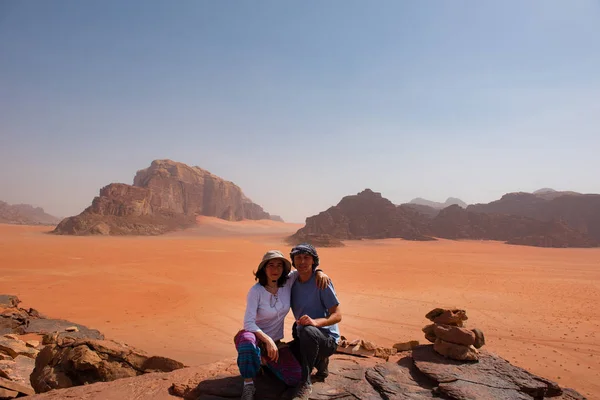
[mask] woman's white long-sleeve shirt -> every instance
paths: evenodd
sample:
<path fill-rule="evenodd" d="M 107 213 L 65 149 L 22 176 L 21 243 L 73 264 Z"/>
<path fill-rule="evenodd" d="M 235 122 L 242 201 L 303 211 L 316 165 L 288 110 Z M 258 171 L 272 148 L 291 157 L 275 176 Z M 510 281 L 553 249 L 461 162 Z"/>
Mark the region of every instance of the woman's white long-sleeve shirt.
<path fill-rule="evenodd" d="M 284 335 L 284 320 L 290 309 L 291 288 L 298 276 L 297 271 L 291 271 L 288 276 L 288 279 L 283 287 L 279 287 L 276 296 L 267 291 L 265 287 L 257 283 L 250 288 L 247 297 L 246 309 L 244 319 L 244 330 L 251 332 L 262 331 L 275 341 L 283 339 Z"/>

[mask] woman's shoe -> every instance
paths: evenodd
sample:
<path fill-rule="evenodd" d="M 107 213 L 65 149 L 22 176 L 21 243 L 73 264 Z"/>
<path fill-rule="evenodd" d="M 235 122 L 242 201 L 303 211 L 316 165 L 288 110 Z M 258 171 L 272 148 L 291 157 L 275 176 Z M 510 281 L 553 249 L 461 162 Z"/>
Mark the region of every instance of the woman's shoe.
<path fill-rule="evenodd" d="M 253 384 L 243 385 L 243 392 L 242 390 L 241 400 L 254 400 L 255 390 L 256 392 L 255 385 Z"/>

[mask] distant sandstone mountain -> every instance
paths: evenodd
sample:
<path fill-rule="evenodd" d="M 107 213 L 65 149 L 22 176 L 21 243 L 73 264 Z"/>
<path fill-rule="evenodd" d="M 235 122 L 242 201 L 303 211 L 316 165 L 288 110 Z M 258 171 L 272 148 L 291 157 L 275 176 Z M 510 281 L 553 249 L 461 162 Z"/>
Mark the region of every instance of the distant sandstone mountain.
<path fill-rule="evenodd" d="M 558 192 L 554 189 L 550 188 L 542 188 L 533 192 L 533 194 L 540 195 L 546 194 L 549 193 L 556 193 Z"/>
<path fill-rule="evenodd" d="M 294 236 L 300 238 L 304 238 L 310 235 L 330 235 L 336 239 L 391 238 L 402 238 L 412 240 L 432 240 L 427 234 L 427 218 L 410 207 L 397 206 L 377 193 L 368 188 L 356 195 L 346 196 L 335 206 L 315 216 L 307 218 L 305 227 L 300 229 Z"/>
<path fill-rule="evenodd" d="M 573 192 L 556 192 L 552 194 L 563 193 L 558 196 L 542 196 L 534 194 L 520 192 L 506 194 L 499 200 L 486 204 L 477 204 L 468 206 L 467 211 L 482 213 L 507 214 L 531 218 L 542 221 L 560 220 L 570 227 L 600 242 L 600 194 L 581 194 Z"/>
<path fill-rule="evenodd" d="M 511 244 L 518 244 L 542 247 L 591 247 L 598 246 L 598 241 L 558 220 L 543 221 L 523 216 L 502 214 L 492 214 L 472 212 L 453 205 L 441 211 L 433 220 L 431 225 L 433 236 L 450 239 L 476 239 L 504 241 Z"/>
<path fill-rule="evenodd" d="M 277 215 L 270 215 L 270 216 L 269 220 L 270 219 L 274 221 L 281 222 L 285 222 L 281 216 Z"/>
<path fill-rule="evenodd" d="M 34 207 L 28 204 L 19 204 L 11 205 L 0 200 L 0 223 L 31 225 L 55 225 L 59 223 L 60 219 L 54 216 L 47 214 L 41 207 Z"/>
<path fill-rule="evenodd" d="M 441 209 L 421 204 L 409 203 L 403 203 L 403 204 L 399 206 L 410 208 L 422 214 L 428 218 L 432 219 L 436 217 L 439 213 Z"/>
<path fill-rule="evenodd" d="M 94 198 L 92 205 L 76 216 L 64 219 L 53 232 L 63 234 L 85 235 L 89 234 L 134 235 L 155 235 L 195 225 L 196 216 L 211 216 L 232 221 L 247 219 L 271 219 L 270 215 L 259 206 L 246 197 L 238 186 L 198 167 L 193 167 L 169 160 L 154 160 L 150 167 L 137 172 L 133 185 L 114 183 L 102 188 L 98 197 Z"/>
<path fill-rule="evenodd" d="M 411 200 L 408 204 L 421 205 L 431 207 L 435 209 L 442 209 L 452 205 L 458 205 L 463 208 L 467 208 L 467 204 L 463 201 L 457 198 L 450 197 L 443 203 L 432 201 L 425 199 L 419 197 Z"/>
<path fill-rule="evenodd" d="M 312 234 L 325 234 L 341 240 L 368 238 L 402 238 L 414 240 L 430 240 L 434 237 L 452 239 L 475 239 L 504 241 L 508 243 L 545 247 L 594 247 L 600 245 L 600 195 L 564 195 L 548 200 L 533 194 L 514 193 L 505 195 L 501 200 L 485 205 L 468 206 L 466 210 L 455 204 L 438 211 L 428 206 L 417 204 L 407 204 L 396 206 L 379 194 L 368 189 L 356 195 L 344 197 L 338 205 L 306 220 L 306 226 L 295 233 L 296 237 L 308 237 Z"/>
<path fill-rule="evenodd" d="M 565 195 L 580 195 L 582 194 L 577 192 L 571 191 L 559 191 L 549 188 L 543 188 L 533 192 L 533 194 L 539 197 L 543 198 L 547 200 L 551 200 L 557 197 L 559 197 Z"/>

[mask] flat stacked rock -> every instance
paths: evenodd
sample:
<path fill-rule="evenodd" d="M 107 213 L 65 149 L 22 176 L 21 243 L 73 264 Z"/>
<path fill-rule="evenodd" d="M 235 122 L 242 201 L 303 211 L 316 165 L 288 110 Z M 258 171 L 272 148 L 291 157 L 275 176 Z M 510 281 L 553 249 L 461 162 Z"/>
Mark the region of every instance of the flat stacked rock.
<path fill-rule="evenodd" d="M 32 309 L 26 310 L 17 307 L 20 301 L 15 295 L 0 295 L 0 399 L 10 399 L 34 394 L 35 392 L 30 383 L 29 377 L 34 367 L 36 357 L 39 352 L 39 342 L 21 340 L 17 333 L 22 333 L 21 327 L 25 326 L 29 320 L 40 317 L 38 312 Z"/>
<path fill-rule="evenodd" d="M 468 329 L 464 327 L 465 322 L 468 318 L 465 310 L 459 309 L 453 309 L 435 308 L 426 314 L 426 318 L 433 322 L 422 329 L 427 340 L 434 344 L 434 350 L 438 353 L 448 358 L 461 361 L 479 361 L 479 350 L 485 343 L 485 339 L 482 331 L 478 329 Z"/>
<path fill-rule="evenodd" d="M 11 334 L 7 334 L 0 337 L 0 399 L 9 399 L 26 395 L 33 395 L 35 392 L 29 381 L 30 374 L 34 367 L 35 359 L 40 351 L 35 348 L 33 341 L 28 344 L 27 342 L 20 340 L 18 336 Z"/>

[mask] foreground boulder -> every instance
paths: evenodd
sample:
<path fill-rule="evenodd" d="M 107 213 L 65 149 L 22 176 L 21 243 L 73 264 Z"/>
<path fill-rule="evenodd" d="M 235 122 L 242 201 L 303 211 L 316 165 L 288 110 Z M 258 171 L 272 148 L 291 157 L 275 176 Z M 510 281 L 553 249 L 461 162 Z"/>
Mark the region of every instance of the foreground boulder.
<path fill-rule="evenodd" d="M 35 367 L 31 375 L 31 384 L 37 393 L 42 393 L 53 389 L 64 388 L 98 382 L 112 381 L 118 379 L 135 376 L 150 372 L 168 372 L 185 367 L 182 363 L 164 357 L 150 356 L 143 352 L 127 345 L 108 340 L 96 340 L 87 338 L 79 339 L 47 335 L 43 341 L 47 344 L 36 359 Z"/>
<path fill-rule="evenodd" d="M 528 399 L 563 398 L 583 399 L 584 397 L 580 395 L 573 397 L 563 397 L 563 390 L 554 382 L 532 374 L 521 368 L 514 366 L 500 357 L 485 351 L 479 351 L 479 363 L 467 363 L 448 359 L 433 351 L 431 345 L 416 347 L 412 353 L 414 363 L 419 372 L 438 382 L 436 392 L 447 396 L 452 399 Z M 569 390 L 564 396 L 574 396 L 573 392 Z"/>
<path fill-rule="evenodd" d="M 415 380 L 413 374 L 418 373 L 413 364 L 408 353 L 403 353 L 401 357 L 395 356 L 388 362 L 374 357 L 355 357 L 347 355 L 335 355 L 331 357 L 329 368 L 330 375 L 325 381 L 320 382 L 313 379 L 313 392 L 309 399 L 393 399 L 397 398 L 416 399 L 434 399 L 433 393 L 434 383 L 423 376 Z M 239 397 L 242 390 L 243 381 L 239 375 L 237 368 L 231 368 L 228 375 L 222 375 L 214 379 L 197 381 L 193 378 L 184 383 L 175 383 L 171 388 L 171 394 L 188 399 L 222 399 Z M 272 400 L 291 399 L 294 392 L 294 388 L 288 388 L 268 372 L 264 372 L 256 381 L 256 399 Z"/>
<path fill-rule="evenodd" d="M 441 398 L 463 400 L 504 399 L 586 399 L 575 391 L 562 389 L 556 383 L 534 375 L 491 353 L 481 352 L 479 363 L 467 363 L 449 360 L 435 352 L 432 345 L 416 346 L 411 352 L 402 352 L 390 357 L 387 362 L 374 357 L 361 358 L 344 355 L 335 355 L 331 358 L 328 378 L 322 382 L 313 381 L 313 392 L 310 398 L 314 400 L 337 399 L 427 399 Z M 230 367 L 225 374 L 215 378 L 198 380 L 192 379 L 185 383 L 174 383 L 170 390 L 172 394 L 188 399 L 201 400 L 234 398 L 240 395 L 243 383 L 235 367 Z M 286 387 L 267 371 L 257 379 L 256 399 L 290 399 L 294 391 Z"/>

